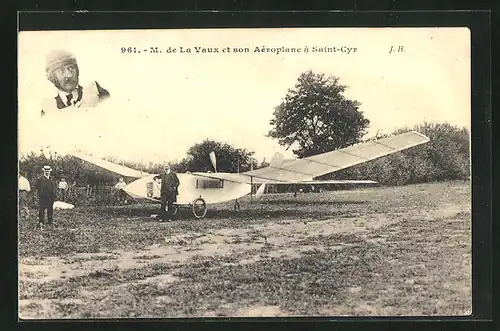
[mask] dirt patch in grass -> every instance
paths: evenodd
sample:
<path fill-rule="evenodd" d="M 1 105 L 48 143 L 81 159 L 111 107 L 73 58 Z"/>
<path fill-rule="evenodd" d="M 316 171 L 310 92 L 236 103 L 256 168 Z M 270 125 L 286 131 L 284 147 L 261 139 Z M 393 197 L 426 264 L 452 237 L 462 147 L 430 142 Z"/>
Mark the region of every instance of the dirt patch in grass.
<path fill-rule="evenodd" d="M 157 210 L 148 206 L 92 208 L 57 212 L 58 228 L 40 234 L 29 221 L 20 225 L 20 273 L 19 292 L 21 316 L 27 318 L 97 318 L 217 316 L 380 315 L 467 315 L 471 306 L 471 255 L 470 188 L 464 183 L 455 182 L 390 188 L 379 188 L 300 195 L 296 198 L 288 194 L 266 195 L 260 204 L 242 200 L 243 211 L 235 213 L 229 204 L 214 205 L 204 220 L 195 220 L 181 211 L 176 221 L 168 224 L 159 223 L 148 217 Z"/>

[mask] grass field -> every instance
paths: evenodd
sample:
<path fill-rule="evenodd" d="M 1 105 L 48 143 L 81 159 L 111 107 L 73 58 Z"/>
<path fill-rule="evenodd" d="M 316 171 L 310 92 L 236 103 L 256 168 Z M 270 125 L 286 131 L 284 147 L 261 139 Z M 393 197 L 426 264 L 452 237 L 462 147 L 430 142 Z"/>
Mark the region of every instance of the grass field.
<path fill-rule="evenodd" d="M 54 212 L 58 227 L 41 231 L 35 227 L 36 218 L 23 221 L 19 226 L 19 313 L 21 318 L 127 318 L 225 316 L 283 316 L 312 315 L 348 316 L 413 315 L 468 315 L 471 311 L 471 211 L 470 182 L 450 182 L 389 188 L 366 188 L 358 190 L 302 194 L 295 198 L 290 194 L 265 195 L 260 203 L 251 204 L 244 198 L 241 212 L 232 211 L 232 204 L 212 206 L 204 220 L 196 220 L 186 211 L 180 211 L 177 220 L 171 223 L 159 223 L 149 217 L 156 211 L 154 206 L 133 205 L 124 207 L 82 208 Z"/>

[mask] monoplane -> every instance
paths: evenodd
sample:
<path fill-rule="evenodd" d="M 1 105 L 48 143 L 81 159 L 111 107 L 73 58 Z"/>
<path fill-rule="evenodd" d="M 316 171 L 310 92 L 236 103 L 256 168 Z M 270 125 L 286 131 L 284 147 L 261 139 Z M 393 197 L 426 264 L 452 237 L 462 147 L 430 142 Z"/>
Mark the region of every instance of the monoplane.
<path fill-rule="evenodd" d="M 215 172 L 187 172 L 178 174 L 180 183 L 175 208 L 183 207 L 192 209 L 193 215 L 197 218 L 203 218 L 207 211 L 207 205 L 235 200 L 235 209 L 241 208 L 237 199 L 252 193 L 253 185 L 260 185 L 256 193 L 256 197 L 260 197 L 264 192 L 266 184 L 309 184 L 313 185 L 330 184 L 372 184 L 377 182 L 370 180 L 315 180 L 314 178 L 331 173 L 429 142 L 429 138 L 418 132 L 412 131 L 385 138 L 363 142 L 344 148 L 300 159 L 285 160 L 282 154 L 276 153 L 267 167 L 240 173 L 217 172 L 216 157 L 213 152 L 209 155 Z M 74 156 L 121 176 L 134 179 L 123 190 L 134 199 L 160 203 L 160 197 L 155 192 L 155 183 L 159 174 L 152 174 L 137 170 L 89 155 L 78 153 L 70 153 Z"/>

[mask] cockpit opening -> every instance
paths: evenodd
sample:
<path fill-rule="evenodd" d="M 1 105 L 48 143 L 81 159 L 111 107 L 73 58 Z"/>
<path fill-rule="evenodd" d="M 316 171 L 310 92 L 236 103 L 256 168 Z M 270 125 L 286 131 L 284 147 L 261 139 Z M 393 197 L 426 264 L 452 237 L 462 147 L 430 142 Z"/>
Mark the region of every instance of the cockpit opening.
<path fill-rule="evenodd" d="M 196 188 L 199 189 L 222 189 L 224 186 L 224 182 L 223 180 L 215 179 L 197 179 L 196 184 Z"/>

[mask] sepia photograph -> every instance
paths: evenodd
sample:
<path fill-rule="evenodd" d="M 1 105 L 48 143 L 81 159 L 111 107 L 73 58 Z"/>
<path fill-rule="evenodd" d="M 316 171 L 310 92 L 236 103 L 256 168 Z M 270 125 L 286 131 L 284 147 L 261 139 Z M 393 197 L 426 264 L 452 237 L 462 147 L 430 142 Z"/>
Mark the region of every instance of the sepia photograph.
<path fill-rule="evenodd" d="M 26 31 L 18 32 L 18 316 L 23 320 L 231 317 L 280 317 L 468 316 L 472 314 L 471 151 L 471 42 L 469 28 L 264 28 Z"/>

